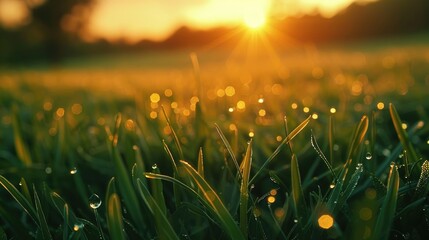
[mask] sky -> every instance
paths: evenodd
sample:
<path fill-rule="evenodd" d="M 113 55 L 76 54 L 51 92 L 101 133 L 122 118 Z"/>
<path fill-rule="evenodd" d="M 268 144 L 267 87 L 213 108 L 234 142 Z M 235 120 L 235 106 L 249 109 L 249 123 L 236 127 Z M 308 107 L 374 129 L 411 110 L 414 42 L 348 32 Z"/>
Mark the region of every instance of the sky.
<path fill-rule="evenodd" d="M 366 2 L 375 0 L 96 0 L 96 4 L 89 21 L 88 31 L 93 38 L 103 38 L 110 41 L 123 40 L 130 42 L 136 42 L 142 39 L 159 40 L 165 39 L 179 27 L 184 26 L 200 29 L 206 29 L 214 27 L 244 25 L 260 25 L 273 17 L 282 18 L 288 16 L 295 15 L 319 13 L 326 17 L 331 17 L 355 1 Z M 0 23 L 5 27 L 24 24 L 32 19 L 29 12 L 23 0 L 0 0 Z M 26 0 L 26 2 L 42 2 L 45 0 Z"/>

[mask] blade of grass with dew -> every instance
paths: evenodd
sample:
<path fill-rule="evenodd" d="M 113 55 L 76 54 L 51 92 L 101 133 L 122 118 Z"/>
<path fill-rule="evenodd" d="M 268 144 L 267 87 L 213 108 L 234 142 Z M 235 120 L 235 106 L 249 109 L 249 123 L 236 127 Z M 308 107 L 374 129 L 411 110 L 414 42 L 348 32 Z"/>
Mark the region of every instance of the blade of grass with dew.
<path fill-rule="evenodd" d="M 124 235 L 123 229 L 122 210 L 120 201 L 119 197 L 115 192 L 108 197 L 107 206 L 107 217 L 108 229 L 111 239 L 119 240 L 123 239 L 125 240 L 126 238 Z"/>
<path fill-rule="evenodd" d="M 352 194 L 356 187 L 363 171 L 363 165 L 360 163 L 358 163 L 356 167 L 355 171 L 352 175 L 346 186 L 344 191 L 341 194 L 336 205 L 342 207 L 346 202 Z"/>
<path fill-rule="evenodd" d="M 54 206 L 64 219 L 64 223 L 68 224 L 63 226 L 63 231 L 67 231 L 65 229 L 69 230 L 73 230 L 74 226 L 79 224 L 81 221 L 78 219 L 70 208 L 68 203 L 63 199 L 61 197 L 58 193 L 54 192 L 50 192 L 50 198 Z M 84 239 L 88 239 L 84 231 L 82 236 L 80 236 Z M 74 233 L 72 232 L 71 232 L 70 236 Z M 70 237 L 67 238 L 70 239 Z"/>
<path fill-rule="evenodd" d="M 242 163 L 242 170 L 241 168 L 242 175 L 240 191 L 240 228 L 243 235 L 245 239 L 247 239 L 249 230 L 248 227 L 248 218 L 247 214 L 248 210 L 249 192 L 249 182 L 252 163 L 252 140 L 250 140 Z"/>
<path fill-rule="evenodd" d="M 167 124 L 170 129 L 172 134 L 173 134 L 173 138 L 176 146 L 179 153 L 179 155 L 180 159 L 184 159 L 184 156 L 182 148 L 180 142 L 176 133 L 174 129 L 171 124 L 171 122 L 165 111 L 164 107 L 162 105 L 161 108 L 163 112 L 164 117 L 166 118 Z"/>
<path fill-rule="evenodd" d="M 240 169 L 240 167 L 234 153 L 232 148 L 219 126 L 215 123 L 214 125 L 217 132 L 222 141 L 231 157 L 239 175 L 240 176 L 241 176 Z"/>
<path fill-rule="evenodd" d="M 389 235 L 389 231 L 395 215 L 398 195 L 399 183 L 399 175 L 397 166 L 394 164 L 392 164 L 390 170 L 387 187 L 387 192 L 382 203 L 380 211 L 377 218 L 375 227 L 373 235 L 374 239 L 378 239 L 382 240 L 384 239 L 388 239 Z"/>
<path fill-rule="evenodd" d="M 113 139 L 111 147 L 112 149 L 112 158 L 118 183 L 119 189 L 121 193 L 123 200 L 128 211 L 135 224 L 141 224 L 145 222 L 142 213 L 137 196 L 135 192 L 128 173 L 124 164 L 118 148 L 118 138 L 121 122 L 121 116 L 119 113 L 116 118 L 116 123 L 115 132 L 113 136 Z"/>
<path fill-rule="evenodd" d="M 173 228 L 169 222 L 167 218 L 166 214 L 162 208 L 158 205 L 158 201 L 152 196 L 147 188 L 141 180 L 142 179 L 137 179 L 137 183 L 139 192 L 141 196 L 151 212 L 155 220 L 157 232 L 160 239 L 179 239 Z M 154 181 L 161 181 L 157 179 L 154 179 Z"/>
<path fill-rule="evenodd" d="M 288 134 L 288 135 L 280 144 L 275 150 L 267 159 L 263 164 L 252 178 L 250 181 L 250 184 L 254 182 L 256 179 L 273 159 L 278 154 L 285 144 L 287 144 L 307 126 L 311 119 L 311 115 L 310 115 L 293 130 Z"/>
<path fill-rule="evenodd" d="M 329 161 L 332 166 L 333 163 L 333 155 L 334 137 L 334 119 L 332 113 L 329 117 L 328 137 L 329 151 Z"/>
<path fill-rule="evenodd" d="M 16 151 L 18 157 L 25 166 L 27 166 L 31 165 L 33 161 L 28 147 L 24 140 L 24 138 L 22 132 L 21 124 L 20 119 L 18 112 L 18 108 L 15 104 L 13 107 L 12 123 L 14 140 L 14 144 Z"/>
<path fill-rule="evenodd" d="M 26 180 L 23 178 L 21 178 L 19 185 L 21 189 L 21 191 L 24 197 L 30 202 L 32 202 L 32 200 L 28 186 Z"/>
<path fill-rule="evenodd" d="M 300 219 L 303 210 L 306 209 L 305 204 L 305 200 L 303 196 L 303 192 L 302 187 L 300 174 L 299 169 L 298 160 L 295 154 L 293 153 L 292 152 L 291 163 L 291 180 L 292 202 L 294 207 L 295 215 L 296 219 Z"/>
<path fill-rule="evenodd" d="M 197 170 L 198 168 L 198 172 L 204 179 L 204 161 L 203 152 L 202 148 L 199 149 L 198 158 L 198 165 Z"/>
<path fill-rule="evenodd" d="M 429 190 L 429 161 L 427 160 L 425 160 L 422 165 L 421 167 L 421 171 L 419 179 L 416 186 L 414 197 L 416 198 L 424 196 L 427 196 L 427 194 Z"/>
<path fill-rule="evenodd" d="M 335 180 L 333 185 L 331 185 L 333 190 L 332 191 L 329 195 L 329 197 L 326 204 L 328 209 L 331 213 L 335 214 L 334 211 L 336 208 L 338 201 L 339 197 L 340 198 L 345 179 L 345 178 L 347 174 L 349 164 L 350 166 L 351 159 L 350 159 L 345 163 L 344 163 L 340 173 L 338 179 Z"/>
<path fill-rule="evenodd" d="M 390 115 L 396 132 L 399 139 L 404 149 L 407 153 L 407 155 L 411 161 L 411 163 L 414 163 L 418 161 L 418 158 L 414 148 L 409 139 L 408 135 L 404 129 L 402 127 L 402 122 L 396 110 L 395 106 L 391 103 L 390 102 L 389 107 Z M 408 168 L 408 165 L 404 167 Z"/>
<path fill-rule="evenodd" d="M 38 223 L 38 216 L 37 212 L 33 206 L 27 199 L 24 195 L 19 192 L 14 185 L 9 182 L 4 176 L 0 175 L 0 183 L 11 195 L 15 200 L 23 209 L 33 220 L 37 225 Z"/>
<path fill-rule="evenodd" d="M 228 211 L 219 197 L 209 184 L 206 182 L 190 164 L 182 160 L 181 159 L 181 164 L 186 172 L 193 180 L 196 185 L 200 191 L 206 202 L 213 210 L 225 231 L 228 236 L 232 239 L 244 239 L 244 238 L 239 228 L 231 215 Z"/>
<path fill-rule="evenodd" d="M 361 119 L 352 136 L 352 139 L 348 149 L 347 158 L 346 160 L 352 159 L 354 154 L 355 154 L 360 145 L 364 138 L 368 129 L 369 123 L 368 117 L 365 115 L 363 115 Z"/>
<path fill-rule="evenodd" d="M 165 202 L 165 197 L 164 197 L 162 181 L 160 180 L 155 179 L 151 181 L 151 185 L 152 195 L 159 208 L 160 209 L 162 214 L 165 215 L 167 214 L 167 208 Z M 159 168 L 156 168 L 152 169 L 154 173 L 160 174 L 160 172 Z"/>
<path fill-rule="evenodd" d="M 44 239 L 48 239 L 46 240 L 52 239 L 52 237 L 49 231 L 49 227 L 46 221 L 45 215 L 42 208 L 41 203 L 39 198 L 35 187 L 33 186 L 34 197 L 35 207 L 37 213 L 39 224 L 43 238 Z"/>
<path fill-rule="evenodd" d="M 324 162 L 327 167 L 331 173 L 333 178 L 336 179 L 336 176 L 331 164 L 330 163 L 326 157 L 323 153 L 318 144 L 315 137 L 314 136 L 312 131 L 311 130 L 311 134 L 310 138 L 311 144 L 313 147 L 313 148 L 319 156 Z"/>

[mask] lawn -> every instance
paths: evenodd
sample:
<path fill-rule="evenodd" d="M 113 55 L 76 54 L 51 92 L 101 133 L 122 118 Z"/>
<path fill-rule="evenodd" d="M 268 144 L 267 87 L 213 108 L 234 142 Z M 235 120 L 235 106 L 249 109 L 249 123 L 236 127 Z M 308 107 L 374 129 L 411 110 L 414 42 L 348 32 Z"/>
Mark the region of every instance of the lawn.
<path fill-rule="evenodd" d="M 0 176 L 0 239 L 314 239 L 422 239 L 429 234 L 428 188 L 429 166 L 427 159 L 429 152 L 429 48 L 424 44 L 398 43 L 387 45 L 379 42 L 362 46 L 350 45 L 346 48 L 327 47 L 322 49 L 312 47 L 285 49 L 274 54 L 253 51 L 242 56 L 215 51 L 139 54 L 69 61 L 60 67 L 33 66 L 20 69 L 3 69 L 0 73 Z"/>

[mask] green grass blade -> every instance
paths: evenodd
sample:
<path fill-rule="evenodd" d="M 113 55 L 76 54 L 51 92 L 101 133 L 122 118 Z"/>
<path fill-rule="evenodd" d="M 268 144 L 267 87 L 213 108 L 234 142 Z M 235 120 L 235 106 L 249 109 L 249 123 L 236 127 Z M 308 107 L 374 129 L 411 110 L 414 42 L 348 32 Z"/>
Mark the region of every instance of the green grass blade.
<path fill-rule="evenodd" d="M 349 198 L 352 194 L 355 189 L 362 174 L 363 170 L 363 165 L 360 163 L 358 163 L 355 171 L 352 175 L 346 186 L 344 191 L 342 192 L 337 204 L 337 205 L 341 207 Z"/>
<path fill-rule="evenodd" d="M 231 157 L 239 175 L 241 176 L 240 169 L 239 165 L 233 150 L 231 146 L 223 133 L 219 126 L 215 123 L 214 125 L 217 132 L 222 141 Z"/>
<path fill-rule="evenodd" d="M 27 145 L 24 140 L 23 134 L 22 133 L 21 124 L 18 112 L 17 106 L 14 105 L 13 109 L 12 122 L 13 131 L 14 137 L 14 143 L 16 151 L 18 157 L 25 166 L 27 166 L 31 165 L 33 161 L 32 160 L 30 152 Z"/>
<path fill-rule="evenodd" d="M 382 240 L 384 239 L 388 239 L 389 235 L 390 228 L 395 216 L 398 195 L 399 183 L 399 176 L 398 169 L 396 165 L 392 164 L 390 170 L 387 187 L 387 192 L 382 203 L 381 207 L 376 223 L 374 230 L 373 239 L 378 239 Z"/>
<path fill-rule="evenodd" d="M 0 183 L 12 196 L 16 201 L 33 220 L 37 225 L 38 223 L 38 216 L 37 212 L 33 206 L 27 199 L 24 195 L 19 192 L 14 185 L 9 182 L 6 178 L 1 175 L 0 176 Z"/>
<path fill-rule="evenodd" d="M 425 160 L 422 165 L 421 167 L 421 171 L 419 179 L 417 183 L 416 189 L 415 192 L 415 197 L 427 196 L 427 194 L 429 190 L 429 161 L 427 160 Z"/>
<path fill-rule="evenodd" d="M 68 204 L 64 204 L 63 211 L 62 213 L 64 221 L 63 224 L 63 240 L 68 240 L 69 238 L 69 209 Z"/>
<path fill-rule="evenodd" d="M 294 129 L 288 135 L 268 158 L 259 169 L 257 172 L 250 181 L 250 184 L 254 182 L 255 180 L 262 172 L 267 166 L 274 158 L 286 144 L 287 144 L 296 136 L 307 126 L 311 119 L 311 116 L 309 116 Z"/>
<path fill-rule="evenodd" d="M 295 216 L 298 220 L 301 216 L 302 212 L 305 208 L 305 200 L 304 200 L 302 187 L 300 174 L 299 169 L 298 161 L 296 156 L 293 152 L 291 160 L 291 187 L 293 204 L 295 212 Z"/>
<path fill-rule="evenodd" d="M 32 200 L 28 186 L 26 180 L 23 178 L 21 178 L 19 185 L 20 185 L 21 191 L 24 197 L 30 202 L 32 202 Z"/>
<path fill-rule="evenodd" d="M 157 232 L 160 239 L 179 239 L 170 223 L 169 222 L 166 216 L 166 212 L 158 204 L 158 200 L 151 195 L 149 191 L 145 185 L 141 180 L 142 179 L 137 179 L 137 183 L 139 192 L 141 196 L 151 212 L 155 220 Z M 154 179 L 154 181 L 161 181 L 157 179 Z"/>
<path fill-rule="evenodd" d="M 167 214 L 167 208 L 165 203 L 165 199 L 164 197 L 162 181 L 161 180 L 153 179 L 155 180 L 151 181 L 152 193 L 154 200 L 157 204 L 162 213 L 165 215 Z M 159 168 L 156 168 L 152 170 L 158 174 L 160 173 Z M 141 178 L 140 181 L 142 181 Z"/>
<path fill-rule="evenodd" d="M 114 193 L 108 197 L 107 206 L 107 217 L 108 229 L 111 239 L 120 240 L 125 240 L 126 238 L 123 229 L 122 211 L 119 196 L 115 193 Z"/>
<path fill-rule="evenodd" d="M 173 175 L 176 179 L 179 175 L 179 173 L 178 171 L 176 162 L 168 146 L 163 139 L 162 141 L 164 149 L 168 155 L 171 161 L 173 170 Z M 181 197 L 180 192 L 177 186 L 178 185 L 173 185 L 173 191 L 175 199 L 175 203 L 176 207 L 178 207 L 181 201 Z M 143 181 L 145 181 L 145 179 L 140 179 Z"/>
<path fill-rule="evenodd" d="M 42 208 L 41 203 L 36 190 L 34 186 L 33 185 L 35 207 L 38 217 L 39 224 L 43 238 L 44 239 L 52 239 L 52 237 L 49 231 L 49 227 L 46 221 L 45 215 Z"/>
<path fill-rule="evenodd" d="M 67 223 L 67 225 L 64 225 L 63 229 L 65 229 L 63 231 L 73 230 L 73 229 L 75 225 L 79 225 L 81 222 L 75 215 L 71 209 L 69 208 L 69 204 L 63 199 L 62 199 L 60 195 L 55 192 L 51 192 L 50 197 L 51 195 L 51 200 L 54 206 L 64 219 L 64 223 Z M 85 233 L 82 237 L 86 237 Z"/>
<path fill-rule="evenodd" d="M 133 148 L 135 155 L 135 166 L 134 164 L 132 173 L 133 179 L 135 179 L 143 176 L 145 171 L 146 171 L 144 163 L 140 150 L 138 146 L 134 145 Z M 144 179 L 143 181 L 145 181 Z"/>
<path fill-rule="evenodd" d="M 352 139 L 348 149 L 347 158 L 346 160 L 352 159 L 354 154 L 355 154 L 360 145 L 363 140 L 368 129 L 369 123 L 368 117 L 365 114 L 361 119 L 352 136 Z"/>
<path fill-rule="evenodd" d="M 129 213 L 135 224 L 143 224 L 144 220 L 137 196 L 135 192 L 127 170 L 124 164 L 121 156 L 119 152 L 118 143 L 118 139 L 119 131 L 121 120 L 121 115 L 118 115 L 116 119 L 116 125 L 115 132 L 113 137 L 112 146 L 112 158 L 115 170 L 115 173 L 119 188 L 121 194 L 125 205 Z"/>
<path fill-rule="evenodd" d="M 330 162 L 323 153 L 318 144 L 315 137 L 314 136 L 312 131 L 311 130 L 311 135 L 310 140 L 313 147 L 316 152 L 319 156 L 324 162 L 327 167 L 331 173 L 334 179 L 336 179 L 336 175 L 334 171 Z"/>
<path fill-rule="evenodd" d="M 330 164 L 333 164 L 333 155 L 334 137 L 334 119 L 332 113 L 329 117 L 328 137 L 329 151 L 329 158 Z"/>
<path fill-rule="evenodd" d="M 176 175 L 178 173 L 176 161 L 175 161 L 174 157 L 165 141 L 163 139 L 162 142 L 164 149 L 169 157 L 171 161 L 173 169 L 173 171 Z"/>
<path fill-rule="evenodd" d="M 184 183 L 180 181 L 176 178 L 174 178 L 170 176 L 159 174 L 147 172 L 144 174 L 146 178 L 153 179 L 158 179 L 171 182 L 172 183 L 176 184 L 188 190 L 194 194 L 194 195 L 199 196 L 199 194 L 193 189 Z"/>
<path fill-rule="evenodd" d="M 198 172 L 204 179 L 204 161 L 203 152 L 202 148 L 199 149 L 198 160 L 198 165 L 197 170 L 198 168 Z"/>
<path fill-rule="evenodd" d="M 200 191 L 200 193 L 204 198 L 205 202 L 212 208 L 217 217 L 226 233 L 231 239 L 244 239 L 244 238 L 239 228 L 231 215 L 228 211 L 219 197 L 209 184 L 204 180 L 192 166 L 185 161 L 181 160 L 182 165 L 185 171 L 193 180 L 196 185 Z"/>
<path fill-rule="evenodd" d="M 390 114 L 395 130 L 400 141 L 403 147 L 407 154 L 408 159 L 410 159 L 410 162 L 413 163 L 417 162 L 419 158 L 418 158 L 414 148 L 411 143 L 408 136 L 407 132 L 402 128 L 402 122 L 396 110 L 395 106 L 391 103 L 389 105 Z"/>
<path fill-rule="evenodd" d="M 173 134 L 173 138 L 176 145 L 177 149 L 178 150 L 180 159 L 184 159 L 184 156 L 182 148 L 180 142 L 176 133 L 174 129 L 171 124 L 170 120 L 167 115 L 163 106 L 161 106 L 163 113 L 164 117 L 166 118 L 167 124 L 170 129 L 172 134 Z"/>
<path fill-rule="evenodd" d="M 335 180 L 333 186 L 332 184 L 333 189 L 329 196 L 327 203 L 327 207 L 330 212 L 333 213 L 336 208 L 339 199 L 341 195 L 346 175 L 347 175 L 348 168 L 350 165 L 351 159 L 349 159 L 343 166 L 340 173 L 338 178 Z"/>
<path fill-rule="evenodd" d="M 247 239 L 249 230 L 248 227 L 248 219 L 247 214 L 248 210 L 249 192 L 249 182 L 252 163 L 252 140 L 251 140 L 248 145 L 242 164 L 242 178 L 240 190 L 240 228 L 243 235 L 245 239 Z"/>

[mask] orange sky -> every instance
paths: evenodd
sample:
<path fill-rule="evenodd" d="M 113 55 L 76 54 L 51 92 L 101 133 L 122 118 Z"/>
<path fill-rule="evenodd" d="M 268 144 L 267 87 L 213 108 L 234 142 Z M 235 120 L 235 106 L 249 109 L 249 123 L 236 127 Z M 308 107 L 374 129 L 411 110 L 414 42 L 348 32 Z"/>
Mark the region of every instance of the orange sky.
<path fill-rule="evenodd" d="M 96 38 L 105 38 L 109 40 L 126 39 L 130 42 L 135 42 L 142 39 L 161 40 L 169 36 L 174 30 L 183 25 L 201 29 L 219 26 L 232 26 L 274 16 L 283 17 L 298 14 L 306 14 L 318 12 L 325 16 L 329 17 L 342 10 L 354 1 L 366 2 L 375 0 L 98 0 L 89 24 L 89 32 Z M 23 0 L 0 0 L 0 23 L 5 26 L 19 25 L 28 21 L 29 11 L 23 7 Z M 31 0 L 37 2 L 44 0 Z"/>

